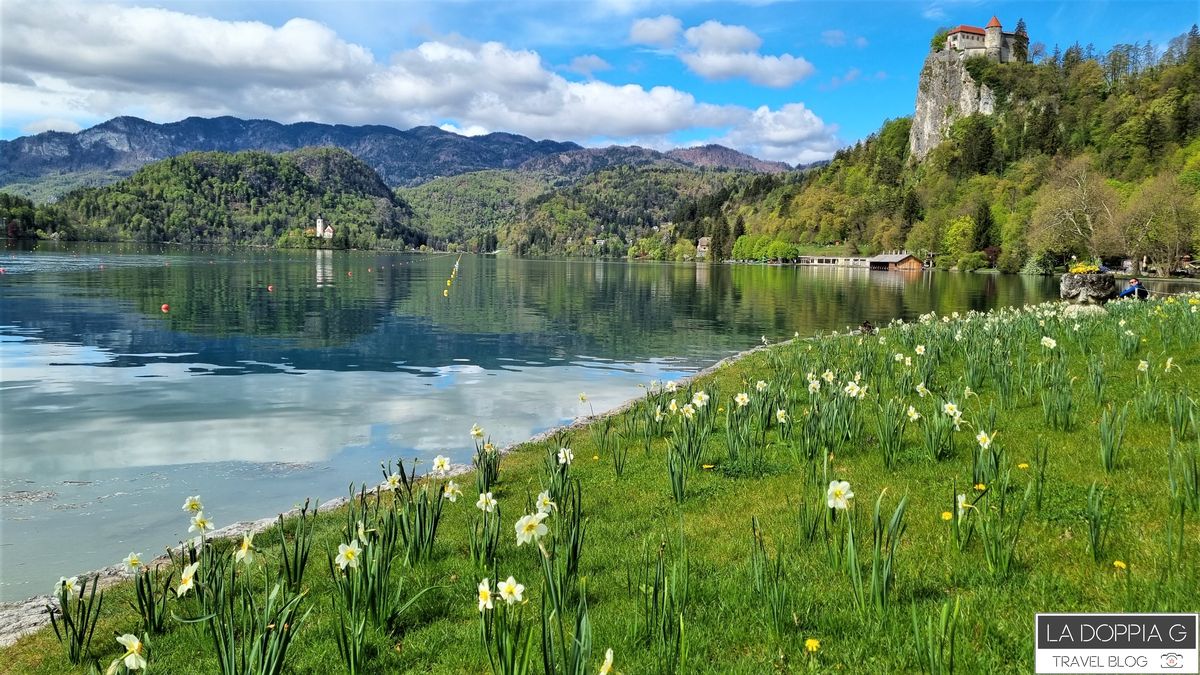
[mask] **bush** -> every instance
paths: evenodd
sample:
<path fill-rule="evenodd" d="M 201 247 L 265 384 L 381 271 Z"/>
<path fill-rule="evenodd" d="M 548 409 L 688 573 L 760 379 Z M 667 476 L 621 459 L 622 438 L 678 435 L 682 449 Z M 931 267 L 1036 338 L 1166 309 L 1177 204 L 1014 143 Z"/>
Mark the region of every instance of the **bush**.
<path fill-rule="evenodd" d="M 988 260 L 986 254 L 982 252 L 974 252 L 965 255 L 959 259 L 957 266 L 959 270 L 964 272 L 987 268 L 989 267 Z"/>
<path fill-rule="evenodd" d="M 1004 273 L 1015 274 L 1021 271 L 1022 260 L 1019 252 L 1012 248 L 1002 249 L 1002 251 L 997 259 L 996 267 Z"/>
<path fill-rule="evenodd" d="M 1020 273 L 1028 275 L 1049 275 L 1053 273 L 1054 261 L 1046 253 L 1032 254 L 1026 261 Z"/>

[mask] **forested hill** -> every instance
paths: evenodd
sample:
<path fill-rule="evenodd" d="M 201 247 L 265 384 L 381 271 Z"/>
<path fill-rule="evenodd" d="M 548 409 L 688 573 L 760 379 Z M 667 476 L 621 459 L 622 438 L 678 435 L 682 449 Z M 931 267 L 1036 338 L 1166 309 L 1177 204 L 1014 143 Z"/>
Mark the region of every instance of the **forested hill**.
<path fill-rule="evenodd" d="M 35 208 L 23 200 L 7 198 L 0 205 L 12 236 L 50 236 L 92 240 L 354 247 L 382 247 L 423 244 L 425 235 L 412 227 L 410 206 L 394 194 L 372 169 L 345 150 L 333 148 L 310 148 L 277 155 L 253 151 L 234 153 L 209 152 L 185 154 L 144 167 L 129 178 L 111 186 L 73 191 L 56 206 Z M 335 229 L 333 240 L 318 239 L 312 230 L 319 216 Z"/>
<path fill-rule="evenodd" d="M 1181 257 L 1200 248 L 1200 33 L 1195 26 L 1166 45 L 1118 45 L 1103 54 L 1077 45 L 1040 56 L 1035 63 L 999 64 L 972 58 L 964 64 L 971 76 L 996 92 L 996 114 L 970 116 L 956 122 L 947 139 L 919 163 L 909 157 L 909 118 L 890 120 L 865 141 L 840 151 L 828 167 L 801 175 L 746 177 L 722 204 L 697 199 L 688 220 L 675 228 L 717 234 L 727 244 L 721 255 L 760 259 L 789 257 L 805 245 L 837 245 L 849 251 L 907 250 L 939 253 L 939 264 L 967 269 L 995 265 L 1006 271 L 1038 270 L 1074 255 L 1083 258 L 1148 257 L 1161 272 L 1179 268 Z M 733 244 L 742 230 L 745 237 L 736 251 Z"/>

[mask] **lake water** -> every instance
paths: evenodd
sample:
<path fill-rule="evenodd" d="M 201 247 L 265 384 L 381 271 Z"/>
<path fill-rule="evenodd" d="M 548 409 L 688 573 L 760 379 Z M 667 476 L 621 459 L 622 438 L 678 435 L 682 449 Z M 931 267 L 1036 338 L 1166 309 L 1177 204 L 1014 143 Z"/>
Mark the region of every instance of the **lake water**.
<path fill-rule="evenodd" d="M 455 257 L 355 252 L 221 252 L 110 246 L 46 247 L 28 251 L 10 247 L 0 257 L 0 587 L 0 601 L 50 592 L 57 577 L 114 564 L 132 550 L 150 556 L 188 536 L 184 497 L 199 494 L 216 526 L 272 515 L 310 496 L 322 500 L 344 495 L 350 482 L 378 482 L 380 460 L 448 454 L 455 462 L 469 462 L 471 424 L 480 423 L 499 445 L 514 442 L 588 412 L 609 409 L 640 393 L 638 384 L 685 375 L 758 343 L 856 326 L 866 318 L 879 326 L 896 317 L 1037 302 L 1056 296 L 1057 283 L 1045 278 L 943 273 L 908 275 L 852 269 L 496 259 L 464 255 L 456 281 L 446 287 Z"/>

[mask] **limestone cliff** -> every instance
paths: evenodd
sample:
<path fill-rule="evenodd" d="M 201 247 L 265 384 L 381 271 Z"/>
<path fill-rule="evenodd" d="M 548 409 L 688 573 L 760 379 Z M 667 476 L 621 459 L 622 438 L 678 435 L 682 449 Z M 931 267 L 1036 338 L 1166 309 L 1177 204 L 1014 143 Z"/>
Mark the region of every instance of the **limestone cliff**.
<path fill-rule="evenodd" d="M 919 161 L 946 138 L 950 128 L 956 120 L 977 113 L 991 115 L 994 111 L 995 103 L 993 92 L 985 85 L 977 84 L 965 67 L 965 56 L 953 48 L 937 52 L 931 52 L 926 59 L 920 75 L 914 116 L 910 132 L 910 155 Z"/>

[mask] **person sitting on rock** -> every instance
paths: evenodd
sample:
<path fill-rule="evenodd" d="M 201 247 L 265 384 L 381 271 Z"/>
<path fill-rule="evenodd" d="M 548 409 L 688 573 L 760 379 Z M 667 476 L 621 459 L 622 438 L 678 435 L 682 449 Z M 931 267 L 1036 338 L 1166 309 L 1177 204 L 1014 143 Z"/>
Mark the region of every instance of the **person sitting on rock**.
<path fill-rule="evenodd" d="M 1149 292 L 1141 285 L 1139 279 L 1135 278 L 1130 278 L 1128 287 L 1118 294 L 1118 299 L 1124 298 L 1132 296 L 1143 301 L 1148 298 Z"/>

